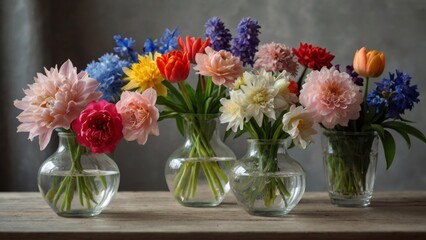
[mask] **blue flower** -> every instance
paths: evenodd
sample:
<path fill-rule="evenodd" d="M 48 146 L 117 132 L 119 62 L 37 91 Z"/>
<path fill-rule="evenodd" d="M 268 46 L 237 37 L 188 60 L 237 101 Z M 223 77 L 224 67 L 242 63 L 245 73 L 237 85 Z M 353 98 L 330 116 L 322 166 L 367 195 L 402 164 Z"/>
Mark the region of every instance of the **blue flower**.
<path fill-rule="evenodd" d="M 100 84 L 98 90 L 102 92 L 102 99 L 103 99 L 109 102 L 115 102 L 119 100 L 120 91 L 124 83 L 122 79 L 123 77 L 123 67 L 129 67 L 130 65 L 129 61 L 121 60 L 116 54 L 107 53 L 98 59 L 98 61 L 94 61 L 87 65 L 86 71 L 90 77 L 96 79 Z"/>
<path fill-rule="evenodd" d="M 368 106 L 374 106 L 376 107 L 383 106 L 387 109 L 385 117 L 395 119 L 401 119 L 401 114 L 404 114 L 407 109 L 411 110 L 413 108 L 414 104 L 419 102 L 419 93 L 417 90 L 417 85 L 410 86 L 410 81 L 412 77 L 407 74 L 396 70 L 396 74 L 389 73 L 389 78 L 385 78 L 380 82 L 376 83 L 376 90 L 374 90 L 368 94 L 367 101 Z M 377 107 L 375 111 L 380 111 Z"/>
<path fill-rule="evenodd" d="M 156 38 L 153 42 L 153 40 L 149 38 L 145 41 L 144 46 L 144 50 L 145 54 L 147 53 L 151 53 L 158 52 L 159 50 L 158 45 L 158 41 Z"/>
<path fill-rule="evenodd" d="M 225 27 L 224 23 L 217 17 L 213 17 L 209 19 L 208 20 L 205 25 L 206 29 L 205 34 L 206 37 L 210 38 L 210 46 L 216 51 L 224 50 L 229 51 L 231 47 L 230 42 L 232 39 L 232 35 L 230 34 L 230 30 L 226 28 Z"/>
<path fill-rule="evenodd" d="M 171 31 L 168 29 L 166 29 L 163 35 L 164 36 L 160 38 L 160 44 L 158 48 L 160 53 L 163 54 L 176 49 L 178 48 L 178 44 L 177 39 L 179 35 L 179 32 L 177 28 L 176 28 L 172 31 Z"/>
<path fill-rule="evenodd" d="M 118 53 L 123 57 L 127 57 L 129 58 L 131 62 L 137 62 L 137 57 L 138 53 L 135 51 L 134 51 L 132 47 L 134 46 L 135 42 L 136 41 L 131 38 L 123 38 L 119 35 L 114 35 L 113 38 L 115 39 L 117 47 L 114 47 L 114 51 L 117 53 Z"/>
<path fill-rule="evenodd" d="M 232 48 L 231 49 L 233 55 L 239 57 L 245 67 L 246 64 L 253 66 L 254 62 L 254 56 L 257 50 L 257 45 L 258 47 L 260 41 L 258 37 L 259 33 L 260 33 L 259 29 L 261 28 L 256 20 L 249 18 L 243 18 L 240 22 L 236 30 L 237 38 L 234 39 Z"/>

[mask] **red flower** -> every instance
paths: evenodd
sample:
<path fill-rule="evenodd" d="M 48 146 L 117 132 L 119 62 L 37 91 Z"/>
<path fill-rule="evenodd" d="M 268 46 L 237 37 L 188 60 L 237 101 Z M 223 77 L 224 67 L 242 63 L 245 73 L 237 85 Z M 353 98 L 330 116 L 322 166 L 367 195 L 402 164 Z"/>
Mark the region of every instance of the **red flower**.
<path fill-rule="evenodd" d="M 321 68 L 325 66 L 328 68 L 332 67 L 331 61 L 336 57 L 328 52 L 327 52 L 325 48 L 320 48 L 320 47 L 305 43 L 305 44 L 300 43 L 300 45 L 298 49 L 293 48 L 293 52 L 298 58 L 299 63 L 304 66 L 308 68 L 310 68 L 314 70 L 321 70 Z"/>
<path fill-rule="evenodd" d="M 296 82 L 292 80 L 290 80 L 290 84 L 289 84 L 288 88 L 291 94 L 292 93 L 298 95 L 299 95 L 298 86 Z"/>
<path fill-rule="evenodd" d="M 188 54 L 188 57 L 190 62 L 195 64 L 195 55 L 198 53 L 204 53 L 205 48 L 209 46 L 210 46 L 210 39 L 208 38 L 203 42 L 201 38 L 197 38 L 188 36 L 186 38 L 186 45 L 182 37 L 178 37 L 178 43 L 181 49 Z"/>
<path fill-rule="evenodd" d="M 157 57 L 156 61 L 158 69 L 164 78 L 169 81 L 174 83 L 176 82 L 180 82 L 184 80 L 188 77 L 190 69 L 190 63 L 188 59 L 188 53 L 176 50 L 173 50 L 161 56 Z"/>
<path fill-rule="evenodd" d="M 72 129 L 76 134 L 78 143 L 89 148 L 92 153 L 112 153 L 116 146 L 123 136 L 122 130 L 123 128 L 121 115 L 118 113 L 115 105 L 104 100 L 101 100 L 96 102 L 92 102 L 83 110 L 78 118 L 72 122 Z"/>

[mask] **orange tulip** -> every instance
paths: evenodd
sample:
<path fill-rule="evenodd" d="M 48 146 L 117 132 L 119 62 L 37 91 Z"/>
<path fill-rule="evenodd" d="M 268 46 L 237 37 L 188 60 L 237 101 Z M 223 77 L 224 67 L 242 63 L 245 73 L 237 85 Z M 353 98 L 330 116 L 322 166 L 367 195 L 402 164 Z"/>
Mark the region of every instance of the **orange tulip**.
<path fill-rule="evenodd" d="M 203 42 L 201 38 L 196 38 L 188 36 L 186 37 L 186 41 L 185 43 L 182 37 L 178 37 L 178 43 L 181 49 L 188 54 L 188 57 L 191 63 L 195 63 L 195 55 L 198 53 L 204 53 L 206 47 L 210 46 L 210 39 L 208 38 L 204 41 Z"/>
<path fill-rule="evenodd" d="M 188 53 L 176 50 L 173 50 L 161 56 L 157 57 L 156 61 L 158 69 L 164 78 L 170 82 L 174 83 L 176 82 L 180 82 L 184 80 L 188 77 L 190 70 L 190 63 L 188 59 Z"/>
<path fill-rule="evenodd" d="M 371 50 L 369 51 L 364 47 L 362 47 L 362 48 L 356 51 L 353 62 L 353 66 L 355 71 L 360 75 L 366 77 L 377 77 L 381 75 L 383 73 L 385 64 L 385 57 L 383 52 L 379 52 L 375 50 Z"/>

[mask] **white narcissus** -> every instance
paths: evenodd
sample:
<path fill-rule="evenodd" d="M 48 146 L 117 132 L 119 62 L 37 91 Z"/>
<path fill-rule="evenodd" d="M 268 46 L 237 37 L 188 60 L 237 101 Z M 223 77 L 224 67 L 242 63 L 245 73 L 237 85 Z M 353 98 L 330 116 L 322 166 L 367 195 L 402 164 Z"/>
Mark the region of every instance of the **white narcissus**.
<path fill-rule="evenodd" d="M 232 129 L 235 133 L 238 129 L 238 128 L 242 130 L 244 125 L 245 111 L 246 107 L 244 94 L 239 90 L 235 91 L 230 91 L 230 99 L 222 98 L 220 101 L 222 105 L 219 110 L 222 113 L 220 117 L 220 123 L 228 123 L 226 130 Z"/>
<path fill-rule="evenodd" d="M 283 117 L 282 124 L 283 122 L 283 131 L 289 134 L 293 141 L 295 145 L 305 149 L 312 140 L 312 136 L 318 132 L 313 128 L 314 124 L 312 118 L 312 114 L 301 106 L 296 107 L 295 105 L 292 105 L 287 113 Z"/>
<path fill-rule="evenodd" d="M 247 106 L 246 113 L 246 118 L 247 122 L 252 116 L 260 127 L 261 125 L 262 127 L 263 115 L 271 119 L 276 119 L 275 113 L 274 100 L 278 92 L 278 89 L 274 87 L 275 78 L 271 73 L 261 70 L 257 75 L 249 72 L 244 72 L 243 76 L 246 84 L 241 86 L 241 89 L 244 93 Z"/>

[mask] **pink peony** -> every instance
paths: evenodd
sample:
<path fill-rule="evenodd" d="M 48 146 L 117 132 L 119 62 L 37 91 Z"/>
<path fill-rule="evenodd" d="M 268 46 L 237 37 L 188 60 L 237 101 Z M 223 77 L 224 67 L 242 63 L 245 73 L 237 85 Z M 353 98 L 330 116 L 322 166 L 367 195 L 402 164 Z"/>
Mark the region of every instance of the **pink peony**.
<path fill-rule="evenodd" d="M 159 111 L 155 106 L 157 95 L 155 89 L 149 88 L 142 93 L 142 94 L 126 91 L 121 94 L 121 99 L 116 105 L 118 111 L 121 115 L 123 119 L 123 132 L 125 140 L 130 141 L 137 140 L 138 144 L 145 144 L 150 133 L 158 137 L 159 133 L 158 125 Z"/>
<path fill-rule="evenodd" d="M 331 129 L 336 125 L 347 126 L 349 120 L 354 120 L 358 118 L 361 110 L 362 96 L 359 87 L 353 83 L 352 78 L 346 73 L 341 73 L 333 67 L 329 69 L 324 67 L 319 71 L 313 71 L 307 75 L 305 83 L 302 87 L 299 98 L 300 103 L 313 113 L 314 121 L 321 123 L 325 127 Z"/>
<path fill-rule="evenodd" d="M 116 146 L 123 136 L 122 129 L 123 131 L 122 116 L 118 113 L 115 105 L 104 100 L 101 100 L 96 102 L 92 102 L 84 109 L 76 120 L 72 122 L 72 128 L 77 136 L 77 142 L 83 146 L 89 147 L 92 153 L 112 153 Z"/>
<path fill-rule="evenodd" d="M 77 118 L 80 113 L 86 106 L 90 102 L 99 98 L 101 93 L 95 91 L 100 84 L 94 79 L 88 77 L 87 73 L 81 72 L 78 74 L 71 61 L 67 60 L 58 71 L 57 67 L 53 68 L 49 71 L 45 68 L 46 75 L 38 72 L 35 78 L 35 83 L 28 85 L 29 88 L 24 90 L 26 96 L 21 100 L 15 100 L 14 105 L 19 109 L 24 111 L 18 115 L 17 119 L 22 123 L 17 127 L 17 132 L 29 132 L 29 139 L 33 140 L 34 137 L 39 136 L 39 140 L 40 150 L 43 150 L 48 144 L 50 140 L 52 132 L 55 128 L 60 128 L 69 129 L 72 121 Z"/>
<path fill-rule="evenodd" d="M 199 74 L 212 77 L 212 81 L 217 85 L 224 85 L 232 89 L 234 81 L 243 73 L 243 67 L 241 62 L 239 58 L 235 57 L 229 52 L 224 50 L 216 51 L 210 47 L 206 47 L 205 50 L 206 54 L 198 53 L 196 54 L 195 59 L 197 64 L 193 69 L 198 70 L 197 74 Z"/>
<path fill-rule="evenodd" d="M 278 72 L 287 71 L 291 76 L 296 77 L 298 70 L 298 61 L 297 57 L 293 54 L 292 49 L 282 44 L 272 42 L 268 44 L 264 44 L 260 46 L 258 51 L 255 55 L 255 61 L 254 68 L 257 70 L 264 69 L 269 72 Z"/>

